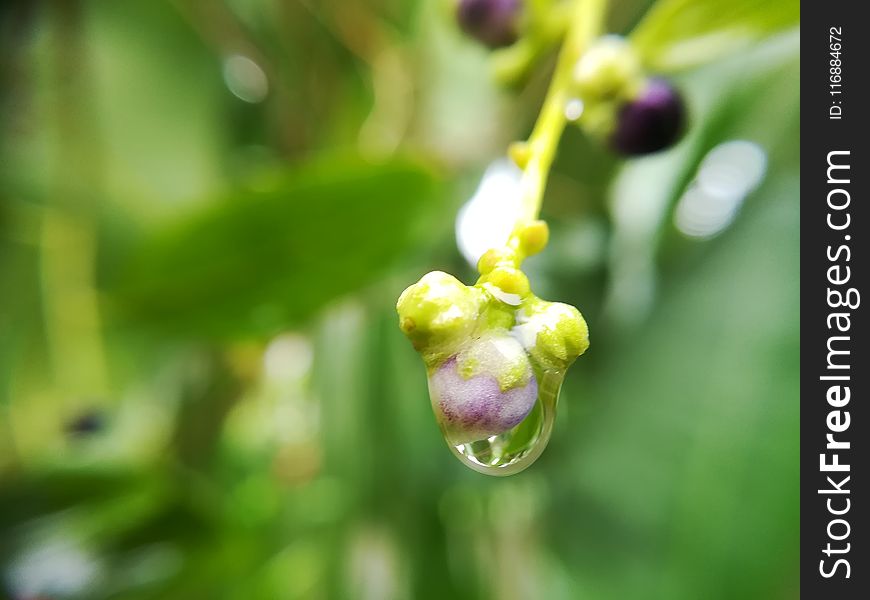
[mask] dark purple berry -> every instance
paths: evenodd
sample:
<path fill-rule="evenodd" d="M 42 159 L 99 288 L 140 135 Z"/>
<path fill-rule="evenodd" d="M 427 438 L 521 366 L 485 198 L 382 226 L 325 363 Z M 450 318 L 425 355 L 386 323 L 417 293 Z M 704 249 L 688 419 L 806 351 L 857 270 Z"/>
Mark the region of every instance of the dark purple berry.
<path fill-rule="evenodd" d="M 685 120 L 685 107 L 679 92 L 667 81 L 660 79 L 651 79 L 638 97 L 624 105 L 619 111 L 616 128 L 611 138 L 611 144 L 619 152 L 626 155 L 639 155 L 651 153 L 664 149 L 676 142 L 682 133 Z"/>
<path fill-rule="evenodd" d="M 514 43 L 518 37 L 518 23 L 521 11 L 521 0 L 459 0 L 457 11 L 457 17 L 460 27 L 468 34 L 491 48 L 508 46 Z"/>

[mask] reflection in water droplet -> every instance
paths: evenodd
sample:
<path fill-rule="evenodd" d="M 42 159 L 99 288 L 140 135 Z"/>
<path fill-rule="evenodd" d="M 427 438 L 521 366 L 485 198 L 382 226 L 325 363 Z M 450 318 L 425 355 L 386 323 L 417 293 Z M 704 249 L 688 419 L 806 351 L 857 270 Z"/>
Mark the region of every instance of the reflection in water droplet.
<path fill-rule="evenodd" d="M 573 122 L 578 120 L 582 115 L 585 107 L 583 101 L 578 98 L 572 98 L 566 103 L 564 111 L 566 119 Z"/>
<path fill-rule="evenodd" d="M 467 441 L 450 432 L 438 418 L 439 424 L 449 446 L 455 455 L 468 467 L 481 473 L 494 476 L 505 476 L 518 473 L 534 463 L 546 447 L 552 431 L 560 389 L 564 376 L 564 371 L 545 371 L 535 368 L 536 377 L 538 382 L 538 391 L 534 406 L 525 418 L 517 425 L 505 432 L 474 441 Z M 438 415 L 437 402 L 433 396 L 433 408 Z"/>

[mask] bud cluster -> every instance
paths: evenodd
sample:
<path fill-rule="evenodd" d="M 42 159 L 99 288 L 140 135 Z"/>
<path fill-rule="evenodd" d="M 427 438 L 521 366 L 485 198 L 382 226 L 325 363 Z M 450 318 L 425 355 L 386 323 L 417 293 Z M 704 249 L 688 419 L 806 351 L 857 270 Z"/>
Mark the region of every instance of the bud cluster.
<path fill-rule="evenodd" d="M 531 412 L 537 399 L 539 378 L 546 371 L 563 372 L 588 346 L 588 328 L 582 316 L 573 306 L 541 300 L 530 291 L 528 279 L 517 265 L 517 250 L 504 248 L 487 252 L 478 263 L 481 277 L 474 286 L 466 286 L 449 274 L 438 271 L 429 273 L 403 292 L 397 303 L 400 327 L 421 355 L 427 367 L 432 405 L 442 429 L 453 444 L 461 444 L 504 433 L 519 425 Z M 533 224 L 520 234 L 520 252 L 527 253 L 545 242 L 545 229 Z"/>

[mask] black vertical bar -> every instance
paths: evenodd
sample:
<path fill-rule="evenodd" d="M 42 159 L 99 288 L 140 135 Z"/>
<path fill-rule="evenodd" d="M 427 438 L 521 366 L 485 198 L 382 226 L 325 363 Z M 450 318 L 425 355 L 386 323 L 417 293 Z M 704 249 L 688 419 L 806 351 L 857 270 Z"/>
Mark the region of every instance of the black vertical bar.
<path fill-rule="evenodd" d="M 870 56 L 870 27 L 862 17 L 864 3 L 837 0 L 802 3 L 801 111 L 802 144 L 801 287 L 802 303 L 801 380 L 801 589 L 805 598 L 868 598 L 870 571 L 869 536 L 866 527 L 868 476 L 866 466 L 870 433 L 867 426 L 868 379 L 870 375 L 864 297 L 868 261 L 865 237 L 870 234 L 867 206 L 870 175 L 868 112 L 870 101 L 865 83 Z"/>

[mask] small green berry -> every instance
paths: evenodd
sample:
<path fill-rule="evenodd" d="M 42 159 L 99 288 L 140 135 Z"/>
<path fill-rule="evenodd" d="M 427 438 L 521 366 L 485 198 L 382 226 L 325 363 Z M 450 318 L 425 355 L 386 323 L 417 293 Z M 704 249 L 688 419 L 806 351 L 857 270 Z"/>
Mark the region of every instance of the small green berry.
<path fill-rule="evenodd" d="M 592 45 L 576 64 L 573 75 L 577 92 L 585 103 L 591 103 L 619 99 L 629 99 L 635 96 L 643 84 L 643 75 L 640 61 L 636 53 L 626 40 L 618 36 L 605 36 Z"/>

